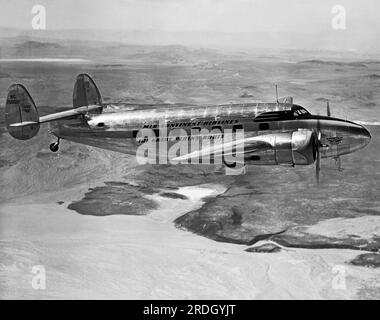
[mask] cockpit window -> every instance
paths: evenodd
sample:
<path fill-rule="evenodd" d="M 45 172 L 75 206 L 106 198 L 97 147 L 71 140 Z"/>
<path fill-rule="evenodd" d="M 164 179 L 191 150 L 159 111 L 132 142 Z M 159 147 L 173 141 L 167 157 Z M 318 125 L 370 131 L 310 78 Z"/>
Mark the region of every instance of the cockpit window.
<path fill-rule="evenodd" d="M 303 115 L 308 115 L 310 114 L 306 109 L 302 107 L 297 105 L 293 105 L 292 109 L 294 117 L 305 116 Z"/>
<path fill-rule="evenodd" d="M 297 117 L 304 114 L 303 110 L 298 109 L 300 110 L 295 110 L 293 114 L 294 114 L 295 117 Z"/>
<path fill-rule="evenodd" d="M 291 110 L 266 112 L 259 115 L 253 120 L 256 122 L 260 122 L 279 121 L 292 120 L 309 115 L 311 114 L 308 111 L 302 107 L 294 104 Z"/>

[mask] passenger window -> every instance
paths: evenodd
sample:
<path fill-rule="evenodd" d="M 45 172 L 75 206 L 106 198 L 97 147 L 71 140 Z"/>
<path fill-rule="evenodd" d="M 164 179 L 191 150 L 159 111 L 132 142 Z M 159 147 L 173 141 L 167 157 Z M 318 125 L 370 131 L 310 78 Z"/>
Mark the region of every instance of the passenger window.
<path fill-rule="evenodd" d="M 242 130 L 243 129 L 243 125 L 241 124 L 237 124 L 239 125 L 234 125 L 233 128 L 233 132 L 236 132 L 238 130 Z"/>
<path fill-rule="evenodd" d="M 259 126 L 259 130 L 268 130 L 269 128 L 269 124 L 267 123 L 260 123 Z"/>
<path fill-rule="evenodd" d="M 222 132 L 222 127 L 220 126 L 214 126 L 213 125 L 212 130 L 218 130 Z"/>

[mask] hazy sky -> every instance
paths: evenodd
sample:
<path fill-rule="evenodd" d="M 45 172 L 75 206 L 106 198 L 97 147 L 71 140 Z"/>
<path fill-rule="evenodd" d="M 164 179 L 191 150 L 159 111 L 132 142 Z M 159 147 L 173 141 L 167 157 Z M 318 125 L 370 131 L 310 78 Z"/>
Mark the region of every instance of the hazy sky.
<path fill-rule="evenodd" d="M 32 16 L 31 10 L 34 4 L 41 4 L 45 6 L 47 11 L 47 29 L 75 29 L 79 28 L 94 29 L 139 30 L 178 31 L 244 32 L 281 31 L 295 32 L 293 31 L 318 32 L 331 30 L 332 8 L 336 4 L 343 5 L 346 9 L 347 23 L 347 31 L 376 34 L 380 28 L 380 0 L 229 0 L 64 0 L 0 0 L 0 26 L 30 29 Z"/>

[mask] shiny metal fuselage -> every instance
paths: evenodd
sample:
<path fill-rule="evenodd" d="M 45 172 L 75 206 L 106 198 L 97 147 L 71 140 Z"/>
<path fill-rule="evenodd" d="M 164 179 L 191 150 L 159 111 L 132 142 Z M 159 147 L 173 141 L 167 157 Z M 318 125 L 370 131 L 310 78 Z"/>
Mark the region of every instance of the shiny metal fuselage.
<path fill-rule="evenodd" d="M 86 115 L 86 117 L 60 120 L 52 124 L 51 130 L 54 135 L 61 138 L 88 145 L 119 152 L 134 155 L 141 142 L 136 139 L 138 130 L 149 129 L 154 131 L 156 135 L 165 138 L 173 130 L 177 130 L 181 135 L 196 136 L 201 140 L 205 138 L 202 132 L 205 128 L 209 137 L 215 141 L 220 138 L 220 134 L 212 136 L 219 131 L 236 130 L 244 129 L 244 137 L 247 138 L 262 135 L 263 140 L 272 143 L 277 139 L 277 143 L 289 134 L 290 139 L 293 132 L 303 130 L 319 130 L 321 134 L 321 141 L 324 146 L 321 150 L 322 157 L 336 157 L 353 152 L 366 146 L 370 140 L 370 134 L 364 127 L 356 123 L 336 118 L 319 116 L 309 114 L 293 115 L 294 106 L 290 104 L 274 103 L 249 103 L 245 104 L 236 104 L 197 106 L 188 106 L 181 104 L 141 105 L 105 106 L 101 114 Z M 267 150 L 262 152 L 258 151 L 246 158 L 250 164 L 273 165 L 279 164 L 273 152 Z M 290 115 L 283 119 L 270 118 L 259 120 L 257 116 L 273 112 L 282 112 Z M 166 145 L 168 149 L 175 143 L 177 139 L 168 139 Z M 284 139 L 284 144 L 289 144 L 288 140 Z M 291 144 L 283 147 L 288 147 L 292 148 Z"/>

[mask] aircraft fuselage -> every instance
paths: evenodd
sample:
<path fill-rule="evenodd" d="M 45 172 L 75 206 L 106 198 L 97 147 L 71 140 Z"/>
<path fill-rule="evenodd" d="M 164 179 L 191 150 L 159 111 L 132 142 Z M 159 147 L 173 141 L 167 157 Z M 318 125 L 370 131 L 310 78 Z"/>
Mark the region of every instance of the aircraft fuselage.
<path fill-rule="evenodd" d="M 280 103 L 249 103 L 245 104 L 234 104 L 198 106 L 187 106 L 180 104 L 166 105 L 130 105 L 119 107 L 111 105 L 103 108 L 103 113 L 90 115 L 85 118 L 63 119 L 54 123 L 51 131 L 58 137 L 93 146 L 128 154 L 135 154 L 138 146 L 147 141 L 138 137 L 142 129 L 152 131 L 157 143 L 165 139 L 169 148 L 180 139 L 189 141 L 189 151 L 192 139 L 211 139 L 215 144 L 218 139 L 223 138 L 223 133 L 228 130 L 233 132 L 244 129 L 244 138 L 261 136 L 263 140 L 274 146 L 273 150 L 257 151 L 247 155 L 246 160 L 251 164 L 271 165 L 282 164 L 295 164 L 293 155 L 282 151 L 294 148 L 294 132 L 319 130 L 321 134 L 321 156 L 335 158 L 362 148 L 367 145 L 370 140 L 370 134 L 364 127 L 356 123 L 336 118 L 312 115 L 302 107 L 297 105 Z M 296 164 L 311 164 L 302 161 Z"/>

